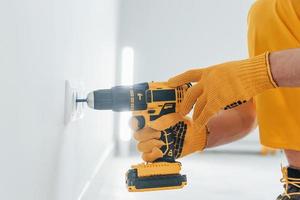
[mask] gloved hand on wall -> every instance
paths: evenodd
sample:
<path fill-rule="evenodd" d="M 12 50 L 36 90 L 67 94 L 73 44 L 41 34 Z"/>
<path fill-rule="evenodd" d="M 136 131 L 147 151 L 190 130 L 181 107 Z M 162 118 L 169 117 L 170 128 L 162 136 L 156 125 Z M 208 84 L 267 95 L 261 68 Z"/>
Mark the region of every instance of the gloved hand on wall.
<path fill-rule="evenodd" d="M 193 116 L 193 120 L 197 127 L 201 127 L 205 126 L 210 118 L 215 114 L 222 109 L 229 109 L 239 105 L 249 100 L 258 94 L 268 89 L 278 87 L 273 80 L 270 70 L 268 58 L 269 54 L 267 53 L 249 59 L 224 63 L 206 68 L 191 70 L 169 79 L 168 84 L 172 87 L 176 87 L 191 82 L 197 82 L 187 92 L 181 105 L 180 114 L 184 116 L 189 113 L 195 103 Z"/>
<path fill-rule="evenodd" d="M 177 113 L 173 113 L 161 117 L 154 121 L 151 121 L 149 125 L 137 131 L 135 125 L 130 125 L 135 132 L 134 137 L 138 142 L 137 147 L 140 152 L 142 152 L 142 159 L 147 162 L 151 162 L 159 158 L 163 157 L 163 152 L 159 149 L 164 145 L 164 142 L 160 140 L 161 135 L 161 131 L 171 127 L 174 129 L 175 149 L 175 156 L 176 158 L 184 156 L 203 149 L 205 148 L 207 136 L 207 132 L 206 128 L 202 129 L 196 127 L 192 120 L 187 117 L 183 117 Z M 135 124 L 134 121 L 134 116 L 131 124 Z M 187 129 L 183 132 L 182 129 Z"/>

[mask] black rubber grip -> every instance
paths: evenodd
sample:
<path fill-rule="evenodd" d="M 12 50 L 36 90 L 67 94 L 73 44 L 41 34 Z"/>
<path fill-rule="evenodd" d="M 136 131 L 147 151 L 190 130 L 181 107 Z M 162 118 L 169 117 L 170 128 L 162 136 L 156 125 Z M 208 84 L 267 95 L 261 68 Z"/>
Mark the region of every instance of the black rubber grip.
<path fill-rule="evenodd" d="M 157 162 L 175 162 L 175 153 L 174 144 L 175 140 L 174 138 L 175 134 L 172 128 L 169 128 L 161 132 L 161 136 L 160 140 L 164 142 L 167 145 L 162 146 L 161 149 L 161 150 L 164 154 L 164 156 L 163 157 L 156 160 L 154 161 Z"/>

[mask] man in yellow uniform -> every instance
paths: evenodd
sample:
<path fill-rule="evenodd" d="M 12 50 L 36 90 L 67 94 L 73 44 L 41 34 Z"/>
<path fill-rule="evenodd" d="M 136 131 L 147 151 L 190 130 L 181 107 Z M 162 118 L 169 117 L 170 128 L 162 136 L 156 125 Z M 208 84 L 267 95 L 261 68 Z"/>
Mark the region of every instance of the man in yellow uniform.
<path fill-rule="evenodd" d="M 250 58 L 245 60 L 229 62 L 205 68 L 191 70 L 172 78 L 168 82 L 172 88 L 190 82 L 196 83 L 188 91 L 181 106 L 179 114 L 172 114 L 164 116 L 153 122 L 149 126 L 135 132 L 134 136 L 139 141 L 138 148 L 142 153 L 143 160 L 152 162 L 163 155 L 159 148 L 164 145 L 160 140 L 160 131 L 166 129 L 187 115 L 193 108 L 193 118 L 188 125 L 188 130 L 185 135 L 180 136 L 183 143 L 182 148 L 178 149 L 178 158 L 194 152 L 224 144 L 240 139 L 250 132 L 255 125 L 257 115 L 260 132 L 261 143 L 269 147 L 283 149 L 290 165 L 282 170 L 284 176 L 285 192 L 276 199 L 279 200 L 300 200 L 300 89 L 296 89 L 300 86 L 300 0 L 257 0 L 250 10 L 248 21 L 249 25 L 248 42 Z"/>

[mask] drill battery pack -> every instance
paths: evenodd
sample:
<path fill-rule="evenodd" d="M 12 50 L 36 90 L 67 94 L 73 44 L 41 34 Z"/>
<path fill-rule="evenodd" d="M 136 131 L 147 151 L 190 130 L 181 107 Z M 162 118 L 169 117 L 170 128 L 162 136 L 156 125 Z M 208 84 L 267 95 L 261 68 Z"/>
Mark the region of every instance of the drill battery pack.
<path fill-rule="evenodd" d="M 161 190 L 178 189 L 182 188 L 187 184 L 187 180 L 185 175 L 180 175 L 181 166 L 181 162 L 155 162 L 153 163 L 144 163 L 136 165 L 133 165 L 131 169 L 127 171 L 126 176 L 126 181 L 127 187 L 129 192 L 135 192 L 152 191 Z"/>

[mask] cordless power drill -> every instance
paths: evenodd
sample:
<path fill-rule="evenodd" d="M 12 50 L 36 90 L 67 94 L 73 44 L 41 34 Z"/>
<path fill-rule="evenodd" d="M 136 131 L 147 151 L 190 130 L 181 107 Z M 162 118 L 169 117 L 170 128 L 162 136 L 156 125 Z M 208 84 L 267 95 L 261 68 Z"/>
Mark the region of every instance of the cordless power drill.
<path fill-rule="evenodd" d="M 90 108 L 98 110 L 110 110 L 118 112 L 127 111 L 131 111 L 136 120 L 138 129 L 141 129 L 146 126 L 151 121 L 155 120 L 164 115 L 177 112 L 186 92 L 191 85 L 190 83 L 176 88 L 169 88 L 165 82 L 150 82 L 146 83 L 135 84 L 131 86 L 117 86 L 110 89 L 102 89 L 90 92 L 85 100 Z M 126 183 L 127 187 L 130 192 L 147 191 L 172 189 L 183 188 L 187 183 L 186 176 L 180 174 L 181 166 L 180 162 L 175 161 L 179 154 L 176 150 L 176 135 L 184 135 L 186 130 L 185 124 L 179 122 L 178 124 L 170 126 L 169 128 L 161 132 L 161 139 L 165 144 L 161 149 L 163 153 L 163 157 L 158 159 L 153 162 L 134 165 L 128 171 L 126 174 Z M 82 102 L 82 100 L 78 100 L 78 102 Z"/>

